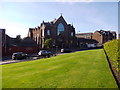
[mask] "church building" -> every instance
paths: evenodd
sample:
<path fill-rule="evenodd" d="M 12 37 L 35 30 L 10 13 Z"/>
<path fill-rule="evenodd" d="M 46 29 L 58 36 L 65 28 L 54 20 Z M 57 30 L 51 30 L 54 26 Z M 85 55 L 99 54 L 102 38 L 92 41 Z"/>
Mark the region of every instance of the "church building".
<path fill-rule="evenodd" d="M 71 48 L 76 46 L 76 40 L 77 40 L 75 36 L 75 28 L 72 26 L 74 25 L 68 24 L 67 23 L 63 17 L 62 14 L 59 18 L 52 20 L 54 21 L 49 22 L 45 22 L 43 21 L 40 25 L 40 26 L 33 28 L 29 28 L 28 37 L 31 37 L 35 42 L 36 40 L 36 42 L 39 46 L 39 48 L 44 48 L 44 44 L 45 40 L 49 39 L 50 37 L 53 41 L 53 46 L 57 46 L 59 48 Z"/>

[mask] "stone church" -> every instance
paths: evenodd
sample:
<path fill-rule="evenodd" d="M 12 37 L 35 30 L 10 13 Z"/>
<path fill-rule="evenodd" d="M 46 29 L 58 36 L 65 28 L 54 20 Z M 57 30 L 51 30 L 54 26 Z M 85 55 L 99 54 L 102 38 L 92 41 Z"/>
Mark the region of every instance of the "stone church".
<path fill-rule="evenodd" d="M 52 20 L 54 21 L 49 22 L 45 22 L 43 21 L 40 25 L 40 26 L 33 28 L 29 28 L 28 37 L 31 37 L 35 42 L 36 40 L 36 42 L 39 46 L 39 48 L 44 48 L 44 44 L 45 40 L 50 39 L 48 38 L 52 38 L 53 42 L 53 46 L 57 46 L 59 48 L 71 48 L 76 47 L 76 41 L 77 43 L 76 39 L 77 40 L 75 36 L 75 28 L 72 26 L 74 25 L 68 24 L 67 23 L 63 17 L 62 14 L 59 18 Z"/>

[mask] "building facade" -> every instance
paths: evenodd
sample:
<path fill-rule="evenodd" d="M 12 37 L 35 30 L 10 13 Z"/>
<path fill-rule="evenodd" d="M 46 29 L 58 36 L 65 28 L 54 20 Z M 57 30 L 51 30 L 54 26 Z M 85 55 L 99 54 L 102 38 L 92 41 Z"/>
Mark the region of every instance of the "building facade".
<path fill-rule="evenodd" d="M 17 39 L 19 38 L 13 38 L 7 35 L 5 31 L 7 30 L 3 29 L 0 29 L 0 60 L 2 60 L 2 57 L 7 56 L 11 56 L 13 53 L 18 52 L 22 52 L 30 54 L 34 53 L 38 53 L 38 49 L 39 51 L 38 46 L 36 43 L 32 38 L 28 37 L 26 37 L 20 40 Z"/>
<path fill-rule="evenodd" d="M 0 58 L 2 57 L 6 50 L 5 51 L 6 47 L 5 49 L 6 45 L 5 42 L 6 44 L 6 36 L 5 31 L 7 30 L 3 29 L 0 29 Z M 3 59 L 1 59 L 1 60 L 2 60 Z"/>
<path fill-rule="evenodd" d="M 73 26 L 74 25 L 68 24 L 67 23 L 63 17 L 62 14 L 59 18 L 54 20 L 50 22 L 45 22 L 43 21 L 40 25 L 40 26 L 33 28 L 29 28 L 28 37 L 30 37 L 34 40 L 36 41 L 39 46 L 39 48 L 44 48 L 44 44 L 45 40 L 49 39 L 50 37 L 53 41 L 53 46 L 58 46 L 60 48 L 68 48 L 75 47 L 76 45 L 75 29 Z"/>
<path fill-rule="evenodd" d="M 75 37 L 79 38 L 92 39 L 92 37 L 93 33 L 79 33 L 75 35 L 77 36 Z"/>
<path fill-rule="evenodd" d="M 36 43 L 33 39 L 29 37 L 26 37 L 24 38 L 20 40 L 19 40 L 16 38 L 10 38 L 5 41 L 7 41 L 6 44 L 6 52 L 4 56 L 11 56 L 13 53 L 18 52 L 23 52 L 29 54 L 38 53 L 38 47 Z M 8 41 L 9 39 L 9 43 Z"/>
<path fill-rule="evenodd" d="M 108 31 L 101 30 L 99 31 L 95 31 L 93 34 L 92 39 L 94 39 L 98 41 L 100 45 L 101 44 L 105 44 L 104 43 L 113 39 L 116 39 L 116 32 Z"/>
<path fill-rule="evenodd" d="M 5 44 L 5 40 L 6 42 L 5 37 L 5 29 L 0 29 L 0 37 L 1 41 L 0 39 L 0 45 L 3 47 Z"/>

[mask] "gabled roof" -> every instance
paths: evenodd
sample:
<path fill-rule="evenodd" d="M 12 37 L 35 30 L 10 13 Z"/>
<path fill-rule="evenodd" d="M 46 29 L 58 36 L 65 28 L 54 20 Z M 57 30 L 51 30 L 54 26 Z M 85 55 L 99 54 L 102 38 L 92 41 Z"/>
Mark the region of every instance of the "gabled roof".
<path fill-rule="evenodd" d="M 29 28 L 29 32 L 30 32 L 35 28 Z"/>
<path fill-rule="evenodd" d="M 112 32 L 110 31 L 99 30 L 101 31 L 96 31 L 98 32 L 102 35 L 108 35 L 112 34 Z"/>
<path fill-rule="evenodd" d="M 56 19 L 56 18 L 52 21 L 50 23 L 54 24 L 60 19 L 62 19 L 66 22 L 62 15 L 60 17 Z"/>
<path fill-rule="evenodd" d="M 55 18 L 54 20 L 50 22 L 50 23 L 54 24 L 58 19 Z"/>
<path fill-rule="evenodd" d="M 78 33 L 75 35 L 85 35 L 92 34 L 94 33 Z"/>
<path fill-rule="evenodd" d="M 37 46 L 37 44 L 33 39 L 29 37 L 26 37 L 22 39 L 20 43 L 20 46 Z"/>
<path fill-rule="evenodd" d="M 44 22 L 44 21 L 41 23 L 39 29 L 42 25 L 46 26 L 49 26 L 56 23 L 57 21 L 61 19 L 69 26 L 73 27 L 73 25 L 69 24 L 67 24 L 65 20 L 62 15 L 56 19 L 52 20 L 54 21 L 48 22 Z M 29 32 L 30 32 L 36 28 L 29 28 Z"/>
<path fill-rule="evenodd" d="M 7 42 L 7 46 L 37 46 L 37 44 L 33 39 L 29 37 L 26 37 L 24 38 L 19 41 L 18 42 L 16 38 L 10 38 L 8 44 Z"/>

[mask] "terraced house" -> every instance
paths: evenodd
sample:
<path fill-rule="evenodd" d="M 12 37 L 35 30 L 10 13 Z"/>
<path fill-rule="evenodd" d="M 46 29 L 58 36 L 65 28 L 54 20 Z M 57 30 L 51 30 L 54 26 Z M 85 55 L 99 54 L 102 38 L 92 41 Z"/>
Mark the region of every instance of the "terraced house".
<path fill-rule="evenodd" d="M 116 32 L 112 31 L 107 31 L 101 30 L 99 31 L 95 31 L 93 34 L 92 39 L 94 39 L 98 41 L 100 45 L 101 44 L 105 44 L 104 43 L 113 39 L 116 39 Z"/>
<path fill-rule="evenodd" d="M 48 38 L 52 38 L 53 42 L 54 47 L 55 46 L 58 46 L 60 48 L 67 48 L 76 47 L 77 38 L 75 36 L 75 28 L 72 26 L 74 25 L 68 24 L 67 23 L 63 17 L 62 14 L 59 18 L 52 20 L 54 21 L 49 22 L 45 22 L 43 21 L 40 25 L 40 26 L 33 28 L 29 28 L 28 37 L 30 37 L 34 40 L 36 41 L 39 46 L 39 48 L 44 48 L 44 44 L 45 40 L 50 39 Z"/>

